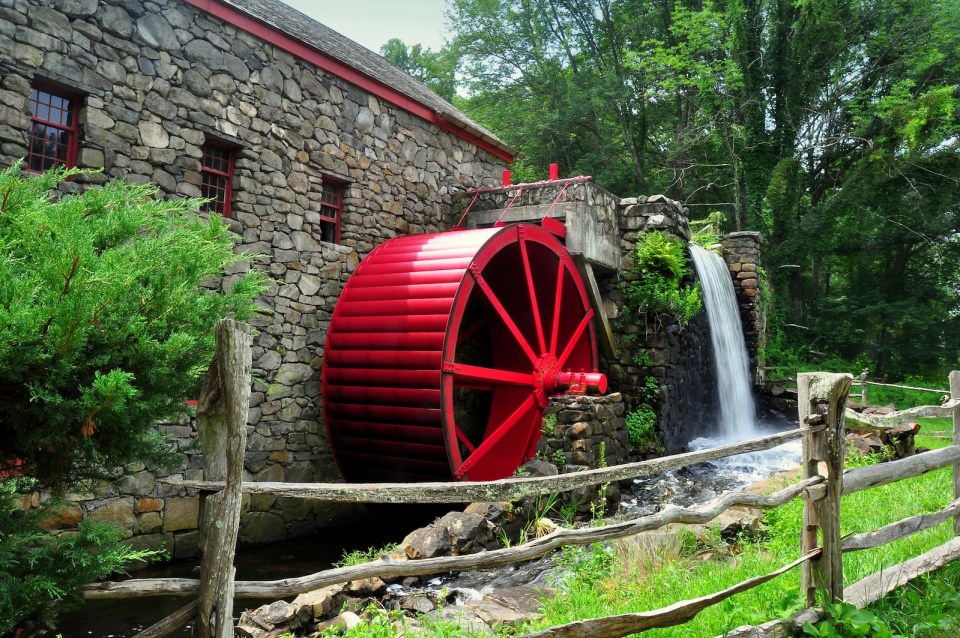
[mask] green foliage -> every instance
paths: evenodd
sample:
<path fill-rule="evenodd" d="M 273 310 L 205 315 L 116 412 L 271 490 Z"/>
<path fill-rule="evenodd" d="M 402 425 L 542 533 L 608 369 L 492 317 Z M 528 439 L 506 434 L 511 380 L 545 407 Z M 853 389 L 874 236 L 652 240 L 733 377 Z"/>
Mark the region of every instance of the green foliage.
<path fill-rule="evenodd" d="M 195 398 L 200 377 L 213 354 L 213 327 L 220 318 L 230 315 L 245 319 L 255 310 L 252 299 L 263 289 L 264 277 L 257 271 L 246 272 L 228 291 L 220 292 L 206 287 L 225 267 L 249 261 L 249 256 L 233 254 L 234 238 L 219 218 L 204 219 L 193 212 L 198 200 L 160 200 L 156 188 L 116 182 L 57 199 L 50 192 L 78 171 L 58 169 L 43 175 L 22 178 L 17 164 L 0 173 L 0 384 L 0 465 L 17 462 L 19 472 L 37 480 L 40 487 L 77 487 L 79 481 L 116 477 L 122 466 L 134 461 L 168 464 L 173 457 L 154 423 L 182 412 L 185 399 Z"/>
<path fill-rule="evenodd" d="M 453 0 L 450 15 L 465 97 L 459 106 L 525 155 L 514 171 L 518 179 L 541 180 L 548 162 L 558 161 L 565 175 L 591 174 L 602 187 L 625 196 L 660 193 L 684 202 L 692 212 L 719 211 L 729 220 L 730 229 L 763 231 L 774 305 L 784 328 L 777 351 L 810 365 L 867 358 L 876 375 L 944 377 L 960 348 L 960 195 L 960 12 L 950 0 L 792 2 L 781 0 L 680 2 L 505 0 Z"/>
<path fill-rule="evenodd" d="M 49 622 L 54 613 L 77 605 L 81 602 L 76 592 L 81 586 L 120 571 L 131 561 L 145 560 L 160 557 L 161 551 L 136 551 L 120 543 L 122 536 L 117 528 L 103 523 L 88 521 L 81 523 L 76 533 L 51 536 L 40 524 L 55 506 L 41 509 L 25 510 L 18 505 L 17 481 L 0 481 L 0 635 L 6 635 L 26 620 Z"/>
<path fill-rule="evenodd" d="M 542 434 L 545 436 L 553 436 L 555 429 L 556 425 L 557 417 L 555 413 L 552 413 L 543 415 Z"/>
<path fill-rule="evenodd" d="M 552 460 L 553 464 L 556 465 L 558 469 L 562 470 L 566 467 L 567 463 L 566 456 L 562 450 L 556 450 L 553 455 Z"/>
<path fill-rule="evenodd" d="M 337 567 L 349 567 L 379 560 L 383 557 L 396 552 L 399 548 L 399 544 L 390 544 L 380 547 L 370 547 L 365 550 L 355 550 L 344 552 L 342 558 L 334 564 Z"/>
<path fill-rule="evenodd" d="M 683 246 L 678 240 L 670 238 L 662 232 L 654 231 L 643 235 L 637 242 L 632 267 L 621 287 L 624 294 L 624 306 L 631 314 L 643 316 L 648 324 L 652 320 L 657 327 L 666 321 L 674 321 L 684 326 L 702 310 L 702 297 L 699 283 L 692 285 L 683 281 L 690 273 L 687 257 Z"/>
<path fill-rule="evenodd" d="M 616 553 L 611 545 L 600 543 L 595 543 L 586 547 L 576 546 L 564 546 L 555 561 L 558 566 L 561 580 L 557 586 L 562 590 L 569 591 L 575 589 L 584 589 L 588 590 L 594 588 L 603 580 L 611 576 L 616 562 Z"/>
<path fill-rule="evenodd" d="M 691 220 L 690 223 L 692 233 L 690 242 L 698 245 L 706 249 L 710 249 L 713 246 L 720 243 L 722 235 L 722 228 L 725 217 L 723 213 L 719 211 L 712 211 L 705 219 L 699 220 Z"/>
<path fill-rule="evenodd" d="M 886 623 L 872 612 L 865 609 L 859 609 L 848 603 L 842 601 L 835 603 L 827 604 L 825 608 L 826 618 L 815 625 L 808 622 L 804 624 L 802 631 L 804 635 L 822 638 L 903 638 L 898 634 L 894 634 Z"/>
<path fill-rule="evenodd" d="M 630 411 L 626 415 L 626 428 L 629 439 L 629 444 L 634 447 L 641 447 L 646 445 L 655 444 L 660 440 L 656 428 L 657 416 L 652 407 L 646 404 L 642 404 L 635 409 Z"/>
<path fill-rule="evenodd" d="M 455 53 L 447 47 L 435 52 L 418 44 L 408 46 L 399 38 L 392 38 L 380 48 L 380 54 L 403 71 L 421 82 L 446 101 L 453 101 L 456 93 L 455 80 L 455 73 L 457 62 Z"/>
<path fill-rule="evenodd" d="M 892 629 L 905 635 L 920 638 L 947 638 L 957 635 L 960 630 L 960 563 L 953 562 L 908 584 L 871 605 L 872 610 L 887 621 Z"/>

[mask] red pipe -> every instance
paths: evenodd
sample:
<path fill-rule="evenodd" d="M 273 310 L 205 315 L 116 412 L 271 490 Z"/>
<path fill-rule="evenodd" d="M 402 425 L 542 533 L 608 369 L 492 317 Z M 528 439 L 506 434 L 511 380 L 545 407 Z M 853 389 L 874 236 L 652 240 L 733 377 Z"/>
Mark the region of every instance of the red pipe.
<path fill-rule="evenodd" d="M 549 181 L 555 181 L 559 179 L 559 167 L 557 163 L 551 163 L 549 166 Z"/>

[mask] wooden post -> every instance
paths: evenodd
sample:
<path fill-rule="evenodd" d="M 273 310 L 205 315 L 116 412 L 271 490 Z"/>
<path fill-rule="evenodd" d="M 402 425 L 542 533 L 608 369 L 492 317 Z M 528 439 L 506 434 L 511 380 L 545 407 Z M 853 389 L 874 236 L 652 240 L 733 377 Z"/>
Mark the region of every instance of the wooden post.
<path fill-rule="evenodd" d="M 955 400 L 960 399 L 960 371 L 954 370 L 949 375 L 949 387 L 951 400 Z M 953 407 L 952 414 L 953 436 L 953 445 L 960 445 L 960 405 Z M 954 465 L 953 472 L 954 499 L 960 498 L 960 465 Z M 960 514 L 954 518 L 954 529 L 955 535 L 960 536 Z"/>
<path fill-rule="evenodd" d="M 867 383 L 866 381 L 868 373 L 868 369 L 864 368 L 862 371 L 859 378 L 860 380 L 860 386 L 861 394 L 860 403 L 865 406 L 868 405 L 868 396 Z"/>
<path fill-rule="evenodd" d="M 809 608 L 818 605 L 816 590 L 824 591 L 825 603 L 841 599 L 843 594 L 843 572 L 841 554 L 840 519 L 839 505 L 843 487 L 842 482 L 844 447 L 843 414 L 853 377 L 849 374 L 801 373 L 798 377 L 798 404 L 801 423 L 807 425 L 826 423 L 826 429 L 805 436 L 803 442 L 803 467 L 804 479 L 822 474 L 826 479 L 826 488 L 824 497 L 815 501 L 805 495 L 801 539 L 802 549 L 805 554 L 821 545 L 823 551 L 819 559 L 805 563 L 802 569 L 802 589 Z M 821 414 L 818 408 L 821 400 L 827 400 L 826 414 Z"/>
<path fill-rule="evenodd" d="M 197 638 L 233 638 L 234 560 L 241 508 L 241 486 L 251 383 L 252 356 L 251 351 L 252 339 L 249 326 L 230 319 L 222 319 L 216 326 L 216 354 L 202 387 L 198 406 L 197 423 L 203 454 L 205 479 L 226 481 L 226 489 L 201 499 L 200 540 L 202 555 L 198 618 L 194 633 Z"/>

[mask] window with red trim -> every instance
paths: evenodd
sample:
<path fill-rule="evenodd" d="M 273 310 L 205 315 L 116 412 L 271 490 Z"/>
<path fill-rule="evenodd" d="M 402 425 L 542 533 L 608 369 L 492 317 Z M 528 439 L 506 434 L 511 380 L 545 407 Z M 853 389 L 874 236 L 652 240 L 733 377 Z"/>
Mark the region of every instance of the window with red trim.
<path fill-rule="evenodd" d="M 71 167 L 76 163 L 79 135 L 78 121 L 79 117 L 80 98 L 74 95 L 67 95 L 54 88 L 39 86 L 33 86 L 30 98 L 31 116 L 26 167 L 28 171 L 40 173 L 59 165 Z"/>
<path fill-rule="evenodd" d="M 341 225 L 345 184 L 325 177 L 322 183 L 322 191 L 320 199 L 320 234 L 323 241 L 334 243 L 339 243 L 341 238 Z"/>
<path fill-rule="evenodd" d="M 205 212 L 214 212 L 219 214 L 223 217 L 230 217 L 232 202 L 232 190 L 235 154 L 235 150 L 228 146 L 207 141 L 202 148 L 201 187 L 202 197 L 210 200 L 201 210 Z"/>

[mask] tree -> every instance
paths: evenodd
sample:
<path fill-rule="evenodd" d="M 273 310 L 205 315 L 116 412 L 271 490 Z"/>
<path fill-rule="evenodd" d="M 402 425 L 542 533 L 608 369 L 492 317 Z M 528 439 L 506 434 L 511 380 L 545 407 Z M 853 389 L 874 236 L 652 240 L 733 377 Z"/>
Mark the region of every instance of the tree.
<path fill-rule="evenodd" d="M 78 489 L 87 481 L 116 478 L 128 463 L 170 464 L 174 455 L 155 423 L 183 412 L 185 401 L 194 397 L 214 350 L 213 328 L 218 319 L 230 314 L 244 319 L 255 311 L 254 297 L 262 290 L 265 276 L 252 268 L 228 290 L 217 290 L 214 278 L 230 265 L 248 262 L 251 256 L 233 253 L 234 238 L 218 217 L 203 218 L 195 212 L 198 200 L 160 200 L 156 188 L 116 182 L 56 199 L 50 192 L 78 171 L 58 169 L 39 176 L 22 178 L 18 164 L 0 173 L 0 462 L 3 472 L 24 478 L 27 488 Z"/>
<path fill-rule="evenodd" d="M 445 47 L 435 52 L 428 48 L 424 49 L 421 44 L 415 44 L 409 47 L 401 40 L 397 38 L 392 38 L 380 48 L 380 54 L 404 72 L 421 82 L 445 100 L 452 102 L 456 93 L 455 72 L 457 64 L 456 56 L 449 48 Z"/>
<path fill-rule="evenodd" d="M 565 173 L 591 173 L 600 185 L 623 195 L 665 193 L 689 206 L 695 218 L 715 209 L 724 213 L 731 229 L 763 231 L 778 315 L 784 323 L 810 327 L 781 340 L 787 349 L 869 360 L 875 371 L 899 375 L 943 373 L 960 342 L 957 237 L 960 230 L 960 3 L 940 0 L 450 0 L 454 37 L 469 95 L 462 108 L 524 154 L 518 177 L 540 179 L 547 162 L 559 161 Z"/>

